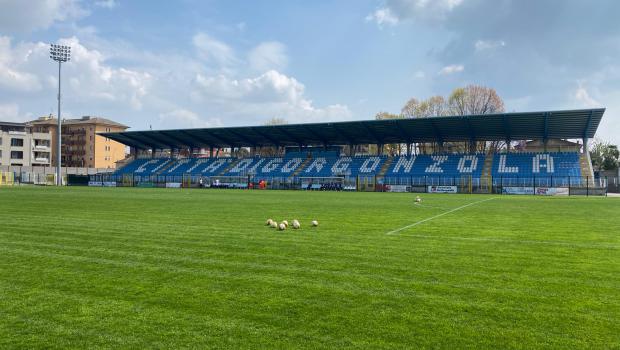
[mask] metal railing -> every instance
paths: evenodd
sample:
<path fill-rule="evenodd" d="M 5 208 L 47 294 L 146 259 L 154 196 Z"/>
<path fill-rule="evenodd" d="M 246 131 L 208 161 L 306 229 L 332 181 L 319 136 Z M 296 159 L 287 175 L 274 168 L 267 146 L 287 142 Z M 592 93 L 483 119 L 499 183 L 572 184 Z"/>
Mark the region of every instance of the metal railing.
<path fill-rule="evenodd" d="M 448 186 L 456 188 L 456 192 L 463 193 L 512 193 L 518 189 L 525 193 L 545 192 L 549 189 L 567 189 L 569 194 L 579 194 L 590 195 L 607 193 L 610 179 L 606 178 L 600 178 L 565 176 L 496 177 L 450 176 L 386 176 L 382 177 L 374 175 L 330 177 L 271 177 L 247 175 L 241 176 L 163 175 L 108 174 L 91 175 L 91 181 L 99 183 L 115 183 L 119 186 L 148 187 L 170 187 L 169 184 L 173 184 L 177 187 L 215 187 L 238 188 L 258 188 L 259 181 L 265 181 L 268 189 L 306 189 L 318 184 L 322 188 L 326 187 L 362 191 L 390 191 L 392 187 L 405 188 L 410 192 L 427 192 L 430 186 Z M 611 184 L 619 184 L 618 178 L 612 178 Z M 321 186 L 325 184 L 338 184 L 338 186 Z"/>

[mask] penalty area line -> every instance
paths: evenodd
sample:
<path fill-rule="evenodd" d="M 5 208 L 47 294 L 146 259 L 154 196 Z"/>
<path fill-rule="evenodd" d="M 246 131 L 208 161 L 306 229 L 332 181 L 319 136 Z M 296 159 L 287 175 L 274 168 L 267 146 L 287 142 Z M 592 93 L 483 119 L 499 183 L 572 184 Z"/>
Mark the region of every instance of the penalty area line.
<path fill-rule="evenodd" d="M 491 197 L 493 198 L 488 198 L 483 200 L 472 202 L 450 210 L 444 212 L 436 215 L 405 226 L 386 233 L 387 235 L 391 235 L 421 224 L 432 220 L 451 213 L 471 206 L 492 200 L 496 199 L 496 197 Z"/>

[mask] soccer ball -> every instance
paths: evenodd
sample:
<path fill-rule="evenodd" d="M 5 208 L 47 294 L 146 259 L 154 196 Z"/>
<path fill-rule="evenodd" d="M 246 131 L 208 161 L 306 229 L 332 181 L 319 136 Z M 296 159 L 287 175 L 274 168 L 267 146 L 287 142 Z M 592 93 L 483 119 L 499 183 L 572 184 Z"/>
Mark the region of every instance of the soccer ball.
<path fill-rule="evenodd" d="M 272 219 L 268 219 L 266 222 L 267 227 L 268 226 L 272 226 L 271 225 L 273 221 Z"/>
<path fill-rule="evenodd" d="M 318 226 L 318 221 L 316 220 L 314 220 L 311 222 L 313 227 L 314 225 L 315 227 Z"/>
<path fill-rule="evenodd" d="M 270 227 L 275 228 L 279 227 L 278 226 L 278 223 L 274 221 L 271 221 L 270 226 Z"/>
<path fill-rule="evenodd" d="M 287 228 L 289 225 L 289 224 L 287 220 L 283 220 L 282 222 Z"/>
<path fill-rule="evenodd" d="M 293 228 L 295 229 L 299 229 L 301 227 L 300 223 L 296 220 L 295 219 L 292 223 Z"/>
<path fill-rule="evenodd" d="M 285 230 L 287 227 L 284 223 L 280 223 L 278 228 L 280 229 L 278 230 Z"/>
<path fill-rule="evenodd" d="M 415 200 L 417 204 L 418 203 L 419 203 L 423 200 L 418 196 L 417 195 Z"/>

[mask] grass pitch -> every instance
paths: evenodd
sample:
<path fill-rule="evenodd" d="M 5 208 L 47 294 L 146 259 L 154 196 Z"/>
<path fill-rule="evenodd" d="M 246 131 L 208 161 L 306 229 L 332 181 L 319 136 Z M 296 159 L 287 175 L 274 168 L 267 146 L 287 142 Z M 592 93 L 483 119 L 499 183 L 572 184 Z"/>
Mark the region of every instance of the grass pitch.
<path fill-rule="evenodd" d="M 373 348 L 559 348 L 620 348 L 620 199 L 611 198 L 503 196 L 467 206 L 492 196 L 444 195 L 422 195 L 423 203 L 415 206 L 413 194 L 285 192 L 273 191 L 56 188 L 0 188 L 0 348 L 17 348 Z M 303 229 L 280 232 L 263 225 L 266 219 L 300 219 Z M 392 234 L 387 233 L 423 220 L 427 220 Z M 313 218 L 321 223 L 316 229 L 308 225 Z"/>

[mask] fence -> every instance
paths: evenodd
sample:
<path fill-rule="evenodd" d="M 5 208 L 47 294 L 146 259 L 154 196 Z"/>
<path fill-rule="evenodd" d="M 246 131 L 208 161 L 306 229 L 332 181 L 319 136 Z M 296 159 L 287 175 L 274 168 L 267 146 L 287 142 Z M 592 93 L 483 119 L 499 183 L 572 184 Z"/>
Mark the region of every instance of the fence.
<path fill-rule="evenodd" d="M 90 176 L 90 186 L 161 187 L 189 188 L 200 187 L 227 188 L 259 188 L 259 181 L 265 181 L 265 188 L 271 189 L 371 191 L 376 192 L 422 192 L 467 193 L 524 194 L 562 194 L 605 195 L 608 190 L 609 178 L 604 178 L 548 176 L 524 177 L 484 177 L 462 176 L 413 176 L 383 177 L 379 176 L 303 177 L 256 177 L 251 175 L 241 176 L 223 176 L 203 177 L 195 175 L 169 175 L 99 174 Z M 613 177 L 612 183 L 617 184 L 619 179 Z"/>

